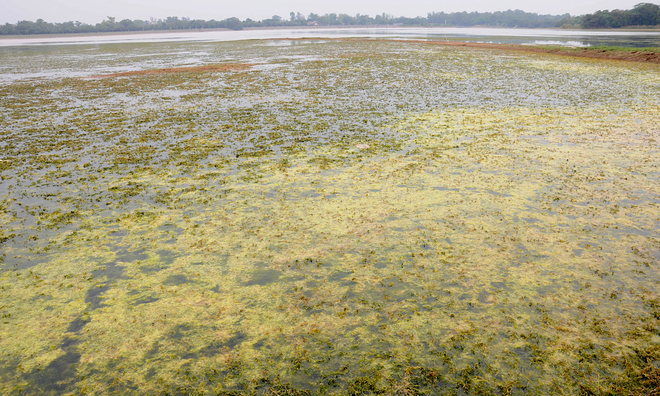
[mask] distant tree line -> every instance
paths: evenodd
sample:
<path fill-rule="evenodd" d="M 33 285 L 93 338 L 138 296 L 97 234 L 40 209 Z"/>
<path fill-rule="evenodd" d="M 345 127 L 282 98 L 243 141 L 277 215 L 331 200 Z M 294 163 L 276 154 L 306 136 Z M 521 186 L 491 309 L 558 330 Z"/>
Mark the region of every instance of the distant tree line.
<path fill-rule="evenodd" d="M 125 19 L 118 21 L 113 16 L 95 25 L 74 21 L 59 23 L 49 23 L 40 18 L 36 22 L 28 21 L 20 21 L 15 24 L 6 23 L 0 26 L 0 35 L 18 35 L 140 31 L 196 29 L 227 29 L 238 30 L 251 27 L 341 26 L 367 26 L 380 25 L 403 26 L 459 26 L 463 27 L 476 26 L 539 28 L 559 27 L 612 28 L 627 26 L 654 25 L 660 24 L 660 6 L 650 3 L 640 3 L 631 10 L 598 11 L 594 13 L 581 16 L 561 15 L 542 15 L 516 10 L 510 10 L 498 12 L 480 12 L 430 13 L 425 17 L 396 17 L 385 14 L 373 16 L 357 14 L 353 16 L 333 13 L 322 15 L 311 13 L 307 15 L 291 12 L 288 19 L 277 15 L 257 22 L 249 18 L 242 21 L 235 17 L 219 21 L 172 17 L 164 19 L 136 20 Z"/>
<path fill-rule="evenodd" d="M 242 21 L 237 18 L 229 18 L 221 21 L 171 17 L 165 19 L 137 20 L 125 19 L 118 22 L 114 16 L 94 25 L 79 22 L 49 23 L 40 18 L 37 22 L 20 21 L 15 24 L 6 23 L 0 27 L 0 35 L 18 35 L 106 32 L 170 30 L 187 29 L 219 29 L 223 28 L 235 30 L 252 27 L 287 27 L 310 26 L 369 26 L 380 25 L 403 26 L 435 26 L 439 25 L 458 26 L 473 26 L 477 25 L 509 27 L 554 27 L 562 18 L 571 17 L 567 14 L 562 16 L 540 15 L 519 10 L 509 10 L 504 12 L 484 13 L 475 12 L 445 13 L 429 13 L 427 17 L 396 17 L 382 13 L 374 17 L 360 14 L 352 15 L 331 13 L 323 15 L 312 13 L 308 15 L 291 12 L 288 19 L 275 15 L 270 18 L 258 21 L 247 19 Z"/>
<path fill-rule="evenodd" d="M 507 10 L 509 11 L 492 12 L 477 12 L 435 13 L 429 13 L 426 19 L 428 24 L 435 25 L 445 25 L 466 27 L 473 26 L 488 26 L 514 28 L 514 27 L 527 28 L 546 28 L 555 27 L 560 20 L 571 16 L 567 14 L 559 16 L 555 15 L 541 15 L 534 13 L 529 13 L 519 10 Z"/>
<path fill-rule="evenodd" d="M 656 26 L 660 25 L 660 6 L 652 3 L 640 3 L 630 10 L 622 10 L 616 9 L 611 11 L 607 10 L 599 10 L 592 14 L 564 18 L 560 21 L 559 26 L 572 27 L 580 27 L 585 29 L 604 28 L 617 28 L 633 26 Z"/>

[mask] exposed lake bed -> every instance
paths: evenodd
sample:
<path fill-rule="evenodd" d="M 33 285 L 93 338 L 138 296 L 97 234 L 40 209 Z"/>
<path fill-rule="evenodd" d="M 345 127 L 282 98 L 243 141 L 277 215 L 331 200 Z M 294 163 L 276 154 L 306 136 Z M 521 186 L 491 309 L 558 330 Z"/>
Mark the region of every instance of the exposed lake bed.
<path fill-rule="evenodd" d="M 642 394 L 656 388 L 660 361 L 659 239 L 660 204 L 660 76 L 657 65 L 570 58 L 487 49 L 432 46 L 424 43 L 314 40 L 297 41 L 247 41 L 215 43 L 156 43 L 40 48 L 4 53 L 0 147 L 1 269 L 0 381 L 3 393 L 128 393 L 415 394 L 563 394 L 596 393 Z M 156 69 L 197 67 L 206 64 L 249 65 L 202 72 L 139 74 L 90 79 L 81 77 Z"/>

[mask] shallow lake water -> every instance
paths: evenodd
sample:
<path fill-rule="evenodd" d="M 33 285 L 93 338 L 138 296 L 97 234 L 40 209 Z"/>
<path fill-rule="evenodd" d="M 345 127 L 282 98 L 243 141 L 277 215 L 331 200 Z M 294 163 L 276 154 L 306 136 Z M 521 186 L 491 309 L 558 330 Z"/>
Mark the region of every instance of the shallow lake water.
<path fill-rule="evenodd" d="M 466 48 L 446 48 L 418 43 L 254 40 L 230 42 L 138 43 L 3 49 L 0 76 L 0 353 L 0 390 L 6 394 L 355 394 L 647 394 L 656 388 L 660 361 L 660 236 L 660 74 L 657 66 Z M 251 64 L 247 70 L 89 78 L 98 74 L 208 64 Z"/>
<path fill-rule="evenodd" d="M 382 27 L 376 28 L 354 27 L 324 27 L 322 28 L 276 29 L 248 29 L 240 31 L 215 30 L 199 31 L 158 31 L 143 33 L 129 33 L 90 35 L 38 36 L 16 36 L 9 38 L 0 37 L 0 47 L 10 47 L 52 45 L 74 45 L 171 42 L 207 42 L 293 38 L 346 38 L 350 37 L 373 38 L 401 38 L 513 44 L 540 45 L 560 45 L 572 47 L 584 47 L 602 45 L 632 47 L 660 47 L 660 32 L 656 31 L 587 30 L 502 28 L 458 27 Z"/>

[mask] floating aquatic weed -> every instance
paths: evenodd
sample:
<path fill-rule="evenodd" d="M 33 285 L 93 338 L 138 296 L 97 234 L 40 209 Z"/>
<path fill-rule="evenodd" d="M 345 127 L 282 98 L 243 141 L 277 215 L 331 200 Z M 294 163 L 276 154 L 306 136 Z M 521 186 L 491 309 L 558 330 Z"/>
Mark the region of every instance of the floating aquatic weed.
<path fill-rule="evenodd" d="M 53 393 L 194 393 L 315 392 L 322 394 L 419 392 L 492 394 L 522 392 L 533 394 L 650 390 L 658 354 L 658 169 L 658 84 L 647 67 L 502 53 L 491 50 L 436 48 L 414 43 L 310 42 L 303 46 L 272 47 L 246 42 L 130 45 L 101 48 L 109 57 L 100 63 L 84 56 L 59 60 L 72 49 L 54 49 L 43 66 L 54 76 L 1 85 L 4 154 L 12 166 L 0 165 L 1 327 L 1 391 L 39 393 L 53 382 Z M 182 51 L 202 50 L 227 63 L 274 63 L 278 65 L 233 73 L 181 73 L 92 80 L 59 78 L 57 68 L 93 66 L 93 73 L 181 66 Z M 185 92 L 170 101 L 170 91 Z M 28 56 L 27 69 L 38 68 Z M 7 56 L 12 64 L 26 59 Z"/>
<path fill-rule="evenodd" d="M 239 71 L 247 69 L 255 65 L 249 64 L 223 64 L 219 65 L 209 65 L 189 67 L 166 68 L 160 69 L 143 70 L 106 74 L 92 76 L 88 78 L 103 78 L 124 77 L 142 75 L 155 75 L 177 73 L 207 72 L 228 71 Z"/>

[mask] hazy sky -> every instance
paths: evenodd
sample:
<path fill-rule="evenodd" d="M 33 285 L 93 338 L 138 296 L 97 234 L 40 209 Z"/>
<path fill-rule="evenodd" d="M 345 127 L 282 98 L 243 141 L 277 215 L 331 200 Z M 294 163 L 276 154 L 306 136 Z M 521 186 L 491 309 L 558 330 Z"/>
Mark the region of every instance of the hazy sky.
<path fill-rule="evenodd" d="M 119 20 L 127 18 L 134 19 L 164 18 L 170 16 L 220 20 L 235 16 L 241 19 L 250 18 L 257 20 L 268 18 L 276 14 L 287 18 L 291 10 L 307 15 L 311 12 L 322 14 L 335 12 L 353 15 L 357 13 L 373 15 L 384 13 L 396 16 L 426 16 L 427 12 L 486 11 L 500 11 L 510 9 L 516 9 L 544 14 L 561 14 L 568 13 L 575 15 L 594 12 L 599 9 L 629 9 L 643 0 L 570 0 L 540 1 L 506 0 L 497 1 L 475 0 L 452 1 L 444 0 L 347 0 L 321 1 L 287 0 L 101 0 L 0 0 L 0 23 L 15 23 L 20 20 L 34 20 L 41 18 L 49 22 L 60 22 L 76 20 L 88 23 L 97 23 L 111 15 Z"/>

